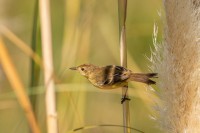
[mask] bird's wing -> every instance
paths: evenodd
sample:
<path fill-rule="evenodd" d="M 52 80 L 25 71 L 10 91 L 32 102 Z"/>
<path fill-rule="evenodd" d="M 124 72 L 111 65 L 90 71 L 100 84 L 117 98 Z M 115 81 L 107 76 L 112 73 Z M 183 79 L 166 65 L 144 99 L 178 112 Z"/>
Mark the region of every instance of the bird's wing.
<path fill-rule="evenodd" d="M 102 85 L 112 85 L 117 83 L 122 82 L 129 78 L 129 76 L 130 75 L 126 74 L 128 70 L 126 68 L 119 66 L 113 66 L 112 70 L 113 71 L 109 73 L 107 77 L 106 77 L 102 83 Z"/>

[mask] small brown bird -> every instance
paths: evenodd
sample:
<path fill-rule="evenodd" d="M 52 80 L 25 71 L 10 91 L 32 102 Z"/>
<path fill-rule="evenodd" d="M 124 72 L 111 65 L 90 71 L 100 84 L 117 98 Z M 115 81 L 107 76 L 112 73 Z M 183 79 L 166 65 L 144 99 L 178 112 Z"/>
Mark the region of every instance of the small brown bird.
<path fill-rule="evenodd" d="M 95 86 L 102 89 L 113 89 L 117 88 L 122 87 L 127 84 L 127 82 L 132 81 L 141 82 L 149 85 L 157 83 L 149 78 L 155 78 L 157 77 L 157 73 L 133 73 L 132 71 L 125 68 L 121 66 L 110 65 L 101 67 L 90 64 L 84 64 L 79 66 L 70 68 L 72 70 L 78 70 L 80 74 L 84 76 Z"/>

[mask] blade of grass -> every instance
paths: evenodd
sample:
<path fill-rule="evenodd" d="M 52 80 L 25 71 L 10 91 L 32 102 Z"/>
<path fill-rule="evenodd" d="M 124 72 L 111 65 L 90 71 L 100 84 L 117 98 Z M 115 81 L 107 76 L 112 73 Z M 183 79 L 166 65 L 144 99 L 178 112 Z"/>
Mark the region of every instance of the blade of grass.
<path fill-rule="evenodd" d="M 120 38 L 120 58 L 121 66 L 126 67 L 127 67 L 127 54 L 126 37 L 126 29 L 125 25 L 126 19 L 127 1 L 128 0 L 118 0 L 118 6 L 119 22 Z M 129 101 L 127 100 L 126 99 L 123 103 L 123 117 L 124 129 L 124 133 L 131 133 L 131 129 L 126 127 L 130 127 L 130 116 L 129 105 Z M 126 86 L 122 87 L 122 97 L 124 97 L 124 96 L 128 98 L 128 83 Z"/>
<path fill-rule="evenodd" d="M 31 105 L 30 101 L 25 91 L 25 89 L 21 81 L 15 68 L 13 63 L 12 62 L 10 57 L 5 46 L 1 37 L 0 38 L 0 62 L 9 81 L 13 89 L 14 90 L 18 100 L 25 113 L 26 116 L 30 127 L 33 133 L 40 133 L 40 130 L 36 121 Z"/>
<path fill-rule="evenodd" d="M 40 17 L 41 24 L 42 42 L 42 52 L 44 63 L 44 73 L 46 92 L 45 102 L 46 106 L 47 124 L 47 129 L 48 133 L 56 133 L 58 132 L 57 121 L 56 102 L 55 99 L 55 86 L 53 78 L 53 61 L 52 56 L 53 58 L 52 51 L 52 44 L 51 27 L 50 14 L 50 10 L 49 1 L 47 0 L 41 0 L 39 1 Z"/>
<path fill-rule="evenodd" d="M 99 125 L 93 125 L 80 127 L 67 132 L 68 133 L 72 133 L 77 132 L 81 130 L 85 130 L 94 128 L 103 127 L 119 127 L 117 128 L 121 127 L 124 128 L 124 126 L 122 125 L 108 124 L 103 124 Z M 131 130 L 133 130 L 139 133 L 144 133 L 144 132 L 135 128 L 131 127 L 125 127 L 128 128 Z"/>
<path fill-rule="evenodd" d="M 36 53 L 38 54 L 36 55 L 41 55 L 41 44 L 38 40 L 38 28 L 39 30 L 38 25 L 38 0 L 35 1 L 35 6 L 33 20 L 32 38 L 31 47 L 32 45 L 32 50 Z M 39 64 L 36 64 L 32 59 L 31 61 L 31 71 L 30 86 L 33 87 L 38 85 L 39 83 L 40 70 L 40 66 L 37 65 Z"/>
<path fill-rule="evenodd" d="M 41 43 L 39 39 L 39 33 L 41 33 L 37 30 L 39 30 L 38 13 L 39 8 L 38 1 L 39 0 L 35 0 L 35 4 L 33 17 L 33 21 L 32 36 L 31 46 L 33 51 L 39 56 L 41 57 Z M 29 82 L 30 86 L 30 90 L 31 92 L 35 90 L 35 87 L 39 85 L 39 81 L 40 77 L 41 68 L 34 60 L 30 60 L 30 80 Z M 34 113 L 35 113 L 37 117 L 38 115 L 38 111 L 37 102 L 39 99 L 38 100 L 38 95 L 31 95 L 29 96 L 33 107 Z"/>

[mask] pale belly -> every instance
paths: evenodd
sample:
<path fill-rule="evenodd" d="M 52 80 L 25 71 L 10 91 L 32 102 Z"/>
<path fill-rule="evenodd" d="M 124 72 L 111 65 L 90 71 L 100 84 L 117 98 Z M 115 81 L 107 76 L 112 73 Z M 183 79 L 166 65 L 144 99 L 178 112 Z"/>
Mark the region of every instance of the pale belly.
<path fill-rule="evenodd" d="M 112 89 L 116 89 L 124 86 L 127 85 L 127 82 L 120 82 L 118 83 L 117 83 L 109 85 L 107 85 L 95 84 L 91 83 L 96 87 L 97 87 L 101 89 L 109 90 Z"/>

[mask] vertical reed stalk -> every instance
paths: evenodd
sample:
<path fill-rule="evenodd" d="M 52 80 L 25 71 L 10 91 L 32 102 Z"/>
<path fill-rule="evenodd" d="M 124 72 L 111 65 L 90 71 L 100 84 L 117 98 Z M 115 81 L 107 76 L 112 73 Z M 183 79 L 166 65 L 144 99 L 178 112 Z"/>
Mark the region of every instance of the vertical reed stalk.
<path fill-rule="evenodd" d="M 53 79 L 53 63 L 52 56 L 53 58 L 52 51 L 51 28 L 50 15 L 50 11 L 49 0 L 41 0 L 39 1 L 40 15 L 41 24 L 42 42 L 42 50 L 44 65 L 44 75 L 45 79 L 46 95 L 45 99 L 46 105 L 47 124 L 47 127 L 48 133 L 57 133 L 58 131 L 57 123 L 57 119 L 55 95 L 55 85 Z"/>
<path fill-rule="evenodd" d="M 121 66 L 126 67 L 127 67 L 127 55 L 126 38 L 126 28 L 125 24 L 126 20 L 127 2 L 127 0 L 118 0 L 118 6 L 119 22 L 120 38 L 120 58 Z M 130 127 L 130 116 L 129 105 L 129 101 L 127 100 L 123 102 L 123 117 L 124 129 L 124 133 L 129 133 L 131 132 L 130 128 L 126 128 L 129 127 Z M 123 98 L 126 94 L 127 99 L 128 97 L 128 83 L 126 86 L 122 87 L 122 96 Z"/>
<path fill-rule="evenodd" d="M 25 91 L 25 89 L 14 66 L 9 55 L 1 37 L 0 38 L 0 64 L 1 64 L 8 79 L 16 95 L 19 102 L 19 103 L 24 111 L 27 118 L 27 120 L 31 129 L 33 133 L 40 133 L 40 130 L 35 118 L 31 105 L 30 101 Z"/>

